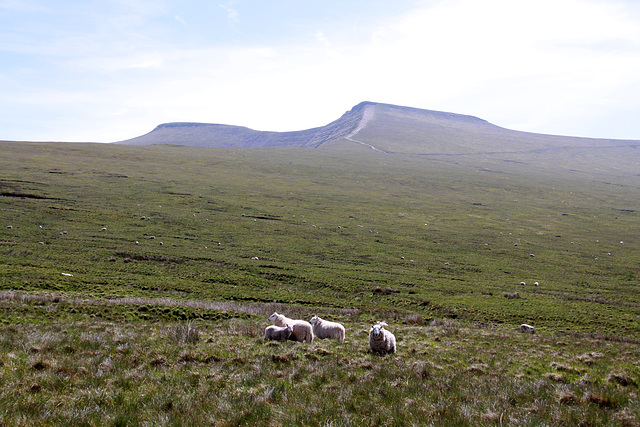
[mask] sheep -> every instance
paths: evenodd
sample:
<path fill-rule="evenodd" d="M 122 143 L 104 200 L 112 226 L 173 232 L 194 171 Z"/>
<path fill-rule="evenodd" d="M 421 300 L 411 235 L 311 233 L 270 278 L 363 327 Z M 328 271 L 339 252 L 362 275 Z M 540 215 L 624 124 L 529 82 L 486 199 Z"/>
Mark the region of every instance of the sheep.
<path fill-rule="evenodd" d="M 303 320 L 296 320 L 288 318 L 281 314 L 274 312 L 268 319 L 269 321 L 273 321 L 276 326 L 292 326 L 293 330 L 289 339 L 302 342 L 312 343 L 314 338 L 312 325 L 310 323 Z"/>
<path fill-rule="evenodd" d="M 278 340 L 284 342 L 290 337 L 293 330 L 293 326 L 280 327 L 275 325 L 271 325 L 265 328 L 264 341 L 271 340 Z"/>
<path fill-rule="evenodd" d="M 525 286 L 526 284 L 527 283 L 523 281 L 519 283 L 521 284 L 519 285 Z"/>
<path fill-rule="evenodd" d="M 526 324 L 522 324 L 520 327 L 520 331 L 523 333 L 529 333 L 533 334 L 535 333 L 535 329 L 533 326 Z"/>
<path fill-rule="evenodd" d="M 321 339 L 330 338 L 336 339 L 340 342 L 344 342 L 345 336 L 345 328 L 342 324 L 325 320 L 317 316 L 313 316 L 310 320 L 310 324 L 312 324 L 314 336 Z"/>
<path fill-rule="evenodd" d="M 371 328 L 369 334 L 369 341 L 371 352 L 378 354 L 395 353 L 396 349 L 396 340 L 394 335 L 389 331 L 383 328 L 389 325 L 385 322 L 378 322 L 373 326 Z"/>

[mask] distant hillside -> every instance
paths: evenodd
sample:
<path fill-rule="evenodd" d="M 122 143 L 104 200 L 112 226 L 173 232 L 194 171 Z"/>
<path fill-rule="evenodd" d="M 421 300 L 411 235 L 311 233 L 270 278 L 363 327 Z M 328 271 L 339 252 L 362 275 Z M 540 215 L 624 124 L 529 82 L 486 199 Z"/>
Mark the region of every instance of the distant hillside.
<path fill-rule="evenodd" d="M 370 104 L 373 111 L 366 123 L 354 138 L 358 140 L 390 153 L 407 153 L 429 155 L 447 155 L 492 154 L 584 147 L 596 148 L 601 147 L 640 146 L 640 141 L 631 141 L 560 136 L 522 132 L 503 128 L 476 117 L 382 104 Z"/>
<path fill-rule="evenodd" d="M 619 172 L 624 175 L 637 175 L 640 162 L 640 141 L 586 138 L 548 135 L 523 132 L 503 128 L 476 117 L 372 102 L 362 102 L 328 125 L 307 130 L 290 132 L 274 132 L 258 131 L 243 127 L 218 124 L 188 123 L 174 123 L 162 124 L 148 134 L 118 143 L 137 145 L 169 144 L 216 148 L 229 147 L 295 147 L 340 149 L 361 147 L 375 150 L 381 153 L 426 156 L 473 165 L 493 166 L 497 162 L 526 163 L 539 167 L 559 167 L 574 172 L 586 171 L 607 174 Z"/>
<path fill-rule="evenodd" d="M 282 132 L 258 131 L 244 127 L 220 124 L 188 123 L 182 122 L 161 124 L 148 134 L 118 143 L 137 145 L 170 144 L 194 146 L 212 148 L 235 147 L 307 147 L 316 148 L 327 142 L 345 137 L 357 127 L 362 117 L 362 113 L 367 103 L 361 103 L 335 121 L 325 126 L 300 131 Z"/>
<path fill-rule="evenodd" d="M 220 124 L 181 122 L 161 124 L 147 134 L 127 140 L 116 142 L 121 144 L 138 145 L 171 144 L 212 148 L 235 147 L 306 147 L 317 148 L 327 143 L 342 139 L 355 141 L 352 137 L 365 129 L 376 131 L 380 127 L 390 131 L 392 139 L 396 139 L 409 127 L 426 124 L 454 128 L 496 127 L 481 119 L 470 116 L 370 102 L 362 102 L 345 113 L 338 119 L 324 126 L 300 131 L 282 132 L 258 131 L 246 127 Z"/>

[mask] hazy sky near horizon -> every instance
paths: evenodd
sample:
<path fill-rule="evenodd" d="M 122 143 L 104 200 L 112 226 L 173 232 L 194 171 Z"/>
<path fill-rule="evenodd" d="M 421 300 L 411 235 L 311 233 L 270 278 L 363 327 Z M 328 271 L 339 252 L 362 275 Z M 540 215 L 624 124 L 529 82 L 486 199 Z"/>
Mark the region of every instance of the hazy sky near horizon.
<path fill-rule="evenodd" d="M 83 0 L 0 0 L 0 140 L 113 142 L 145 134 L 161 123 L 183 121 L 240 125 L 259 130 L 283 131 L 307 129 L 327 124 L 363 100 L 478 116 L 502 127 L 539 133 L 640 140 L 640 3 L 636 0 L 255 0 Z"/>

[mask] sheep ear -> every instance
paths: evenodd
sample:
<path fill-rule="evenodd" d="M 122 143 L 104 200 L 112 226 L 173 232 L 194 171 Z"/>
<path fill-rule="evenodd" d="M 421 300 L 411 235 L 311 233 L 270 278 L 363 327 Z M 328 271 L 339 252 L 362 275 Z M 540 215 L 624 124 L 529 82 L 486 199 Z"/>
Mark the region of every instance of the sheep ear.
<path fill-rule="evenodd" d="M 379 322 L 379 325 L 382 327 L 387 326 L 389 325 L 385 322 Z"/>

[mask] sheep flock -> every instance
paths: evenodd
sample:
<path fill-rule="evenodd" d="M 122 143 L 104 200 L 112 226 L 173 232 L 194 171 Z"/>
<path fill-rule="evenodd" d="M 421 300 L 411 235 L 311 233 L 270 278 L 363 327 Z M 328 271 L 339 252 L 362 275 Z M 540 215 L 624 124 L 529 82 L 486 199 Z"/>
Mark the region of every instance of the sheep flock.
<path fill-rule="evenodd" d="M 309 322 L 299 319 L 291 319 L 282 314 L 275 312 L 267 319 L 275 323 L 266 327 L 264 331 L 264 341 L 274 340 L 284 342 L 288 340 L 301 342 L 312 343 L 314 338 L 323 339 L 334 339 L 340 343 L 344 342 L 346 334 L 345 326 L 336 322 L 325 320 L 316 315 L 311 318 Z M 385 328 L 389 325 L 385 322 L 379 321 L 370 327 L 369 332 L 369 343 L 370 351 L 375 354 L 380 355 L 392 354 L 396 352 L 396 336 L 391 332 Z M 526 324 L 522 324 L 519 329 L 524 333 L 535 334 L 535 327 Z"/>
<path fill-rule="evenodd" d="M 344 325 L 339 323 L 326 320 L 314 315 L 309 322 L 299 319 L 291 319 L 280 313 L 275 312 L 267 319 L 275 323 L 265 328 L 264 335 L 264 341 L 274 340 L 281 341 L 292 340 L 302 342 L 312 343 L 314 338 L 323 339 L 334 339 L 341 343 L 345 340 L 346 331 Z M 394 334 L 384 328 L 389 325 L 385 322 L 378 322 L 370 328 L 369 335 L 370 351 L 376 354 L 383 355 L 389 353 L 395 353 L 396 349 L 396 340 Z"/>

